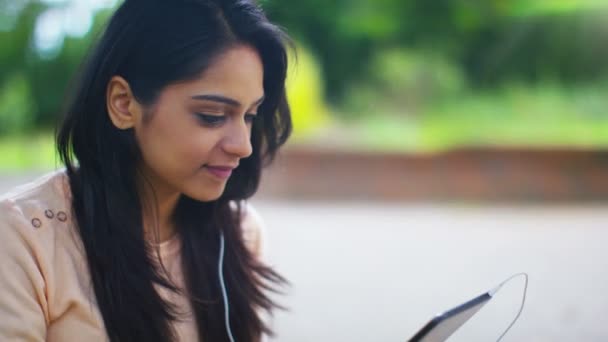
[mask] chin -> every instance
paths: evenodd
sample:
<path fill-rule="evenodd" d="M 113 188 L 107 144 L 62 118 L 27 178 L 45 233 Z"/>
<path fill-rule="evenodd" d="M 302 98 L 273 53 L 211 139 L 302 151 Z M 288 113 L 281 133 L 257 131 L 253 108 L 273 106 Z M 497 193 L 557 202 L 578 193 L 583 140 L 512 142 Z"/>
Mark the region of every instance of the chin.
<path fill-rule="evenodd" d="M 218 199 L 222 196 L 223 192 L 224 189 L 222 187 L 221 191 L 211 191 L 195 193 L 189 193 L 191 194 L 186 193 L 187 196 L 198 201 L 205 202 L 209 202 L 214 201 Z"/>

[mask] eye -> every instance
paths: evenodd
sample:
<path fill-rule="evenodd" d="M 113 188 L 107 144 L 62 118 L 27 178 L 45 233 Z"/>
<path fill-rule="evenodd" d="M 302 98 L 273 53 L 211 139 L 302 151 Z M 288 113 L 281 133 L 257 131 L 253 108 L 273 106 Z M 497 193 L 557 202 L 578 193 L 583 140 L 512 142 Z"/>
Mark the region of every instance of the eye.
<path fill-rule="evenodd" d="M 246 114 L 245 117 L 245 121 L 249 123 L 250 123 L 254 122 L 257 118 L 257 114 Z"/>
<path fill-rule="evenodd" d="M 195 113 L 196 116 L 199 121 L 200 122 L 204 125 L 209 126 L 218 126 L 223 123 L 225 119 L 225 115 L 214 115 L 199 113 Z"/>

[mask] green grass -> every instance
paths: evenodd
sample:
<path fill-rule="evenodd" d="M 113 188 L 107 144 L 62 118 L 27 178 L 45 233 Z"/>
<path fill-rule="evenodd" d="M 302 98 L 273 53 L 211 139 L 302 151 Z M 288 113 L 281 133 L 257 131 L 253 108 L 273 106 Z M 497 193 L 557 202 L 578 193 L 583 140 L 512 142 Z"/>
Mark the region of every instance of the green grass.
<path fill-rule="evenodd" d="M 387 106 L 376 106 L 372 112 L 356 115 L 358 119 L 345 125 L 337 124 L 335 130 L 348 141 L 341 141 L 337 145 L 367 150 L 381 151 L 432 152 L 464 147 L 498 146 L 505 147 L 541 147 L 608 148 L 608 86 L 593 86 L 568 88 L 545 84 L 538 87 L 513 85 L 499 90 L 463 94 L 462 96 L 433 101 L 415 113 L 402 113 L 399 108 Z M 326 131 L 322 135 L 314 136 L 309 140 L 320 139 L 331 134 Z"/>
<path fill-rule="evenodd" d="M 50 131 L 28 135 L 13 135 L 0 137 L 0 171 L 11 172 L 15 172 L 34 169 L 41 170 L 50 170 L 56 167 L 53 135 Z"/>
<path fill-rule="evenodd" d="M 608 147 L 608 98 L 606 89 L 593 87 L 568 89 L 548 86 L 529 88 L 514 86 L 501 91 L 449 100 L 432 107 L 423 117 L 420 122 L 421 136 L 420 146 L 429 149 L 443 149 L 455 146 L 483 145 L 518 146 L 541 146 Z"/>

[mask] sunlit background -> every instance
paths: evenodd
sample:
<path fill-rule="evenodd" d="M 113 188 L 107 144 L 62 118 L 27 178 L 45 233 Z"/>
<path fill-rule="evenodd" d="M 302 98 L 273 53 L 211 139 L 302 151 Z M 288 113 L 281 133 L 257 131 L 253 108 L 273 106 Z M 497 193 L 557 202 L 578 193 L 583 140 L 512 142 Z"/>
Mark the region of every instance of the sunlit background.
<path fill-rule="evenodd" d="M 531 275 L 527 302 L 521 317 L 504 341 L 608 341 L 605 313 L 608 308 L 608 229 L 608 2 L 604 0 L 299 0 L 260 0 L 270 19 L 283 26 L 295 40 L 297 57 L 289 67 L 288 89 L 295 129 L 288 146 L 264 178 L 259 196 L 252 199 L 267 222 L 267 259 L 294 283 L 287 296 L 280 298 L 292 311 L 278 313 L 273 322 L 279 341 L 405 341 L 433 315 L 493 287 L 513 273 L 525 271 Z M 53 150 L 53 136 L 69 81 L 119 0 L 50 1 L 0 0 L 0 193 L 58 166 Z M 451 340 L 456 341 L 494 341 L 517 312 L 524 282 L 516 278 Z"/>

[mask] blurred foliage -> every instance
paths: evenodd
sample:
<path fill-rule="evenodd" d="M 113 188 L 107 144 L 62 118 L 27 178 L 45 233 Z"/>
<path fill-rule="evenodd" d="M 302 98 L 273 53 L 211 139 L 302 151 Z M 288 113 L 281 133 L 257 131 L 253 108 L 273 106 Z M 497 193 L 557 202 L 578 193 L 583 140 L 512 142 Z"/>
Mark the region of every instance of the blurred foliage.
<path fill-rule="evenodd" d="M 319 57 L 324 72 L 329 99 L 335 102 L 341 100 L 351 82 L 365 82 L 373 72 L 369 61 L 377 51 L 402 46 L 444 54 L 456 62 L 473 86 L 497 86 L 514 78 L 535 82 L 547 76 L 560 78 L 566 82 L 573 80 L 594 80 L 608 71 L 608 23 L 608 2 L 601 0 L 571 0 L 567 1 L 537 0 L 515 1 L 493 0 L 312 0 L 293 2 L 288 5 L 278 0 L 265 0 L 264 4 L 271 18 L 286 26 L 292 35 L 306 43 Z"/>
<path fill-rule="evenodd" d="M 432 51 L 414 50 L 407 50 L 402 48 L 378 50 L 371 58 L 370 65 L 371 74 L 368 80 L 364 82 L 353 82 L 348 89 L 342 108 L 349 113 L 348 117 L 356 119 L 379 111 L 388 112 L 398 112 L 402 115 L 415 115 L 437 99 L 463 92 L 467 88 L 466 80 L 461 70 L 443 55 L 437 54 Z"/>
<path fill-rule="evenodd" d="M 23 132 L 28 128 L 32 126 L 35 112 L 35 104 L 32 100 L 32 96 L 29 82 L 25 79 L 24 75 L 15 73 L 11 78 L 6 79 L 0 90 L 0 136 L 16 132 Z"/>
<path fill-rule="evenodd" d="M 509 146 L 551 146 L 590 147 L 608 146 L 608 119 L 605 108 L 608 108 L 608 83 L 585 86 L 565 86 L 558 83 L 546 82 L 534 87 L 518 82 L 506 84 L 501 88 L 443 101 L 429 108 L 420 120 L 420 144 L 426 149 L 447 149 L 453 146 L 504 145 Z"/>
<path fill-rule="evenodd" d="M 0 170 L 5 171 L 17 171 L 30 169 L 45 170 L 55 169 L 58 164 L 55 158 L 53 134 L 47 131 L 38 133 L 31 133 L 27 135 L 9 135 L 0 137 Z"/>
<path fill-rule="evenodd" d="M 460 145 L 501 143 L 516 144 L 573 143 L 607 145 L 604 137 L 606 84 L 603 80 L 608 78 L 608 2 L 603 0 L 307 0 L 288 2 L 277 0 L 259 0 L 271 19 L 283 26 L 299 45 L 299 60 L 289 68 L 288 95 L 293 108 L 295 138 L 324 136 L 347 137 L 356 131 L 355 141 L 375 146 L 429 149 Z M 70 79 L 79 66 L 86 51 L 111 13 L 110 9 L 96 12 L 91 30 L 83 36 L 66 36 L 54 50 L 43 51 L 36 46 L 35 35 L 41 18 L 71 1 L 0 0 L 0 136 L 14 136 L 0 142 L 15 151 L 14 134 L 29 134 L 52 126 L 56 121 Z M 336 118 L 347 119 L 348 126 L 342 131 Z M 5 155 L 20 155 L 24 153 L 2 151 Z M 336 128 L 330 133 L 318 127 Z"/>
<path fill-rule="evenodd" d="M 310 52 L 302 46 L 298 46 L 295 56 L 291 50 L 289 58 L 290 61 L 287 78 L 287 94 L 292 116 L 294 129 L 293 134 L 293 138 L 297 139 L 305 136 L 318 127 L 328 123 L 330 113 L 324 100 L 323 83 L 321 72 L 318 63 Z"/>
<path fill-rule="evenodd" d="M 511 4 L 508 7 L 511 15 L 515 15 L 526 16 L 553 13 L 553 14 L 566 13 L 583 9 L 588 10 L 603 9 L 606 5 L 605 0 L 537 0 L 533 1 L 527 0 L 511 0 Z"/>
<path fill-rule="evenodd" d="M 110 13 L 109 11 L 98 11 L 94 19 L 93 28 L 85 35 L 81 37 L 66 36 L 55 53 L 46 54 L 35 47 L 34 39 L 37 20 L 53 6 L 42 2 L 30 0 L 17 1 L 1 0 L 0 7 L 4 13 L 15 13 L 10 17 L 2 16 L 0 27 L 8 30 L 0 30 L 0 92 L 0 135 L 9 131 L 18 132 L 35 127 L 48 127 L 55 124 L 67 89 L 72 76 L 80 64 L 83 57 L 96 34 L 103 25 Z M 66 6 L 61 3 L 55 6 Z"/>
<path fill-rule="evenodd" d="M 556 82 L 546 82 L 532 87 L 524 82 L 511 82 L 496 89 L 465 91 L 456 96 L 440 99 L 420 108 L 420 115 L 402 115 L 391 109 L 379 108 L 345 125 L 337 125 L 328 129 L 341 138 L 338 142 L 319 133 L 310 142 L 322 146 L 330 144 L 349 149 L 412 152 L 438 152 L 456 147 L 479 146 L 518 146 L 588 148 L 608 147 L 608 117 L 605 112 L 608 107 L 608 82 L 585 85 L 566 86 Z"/>

